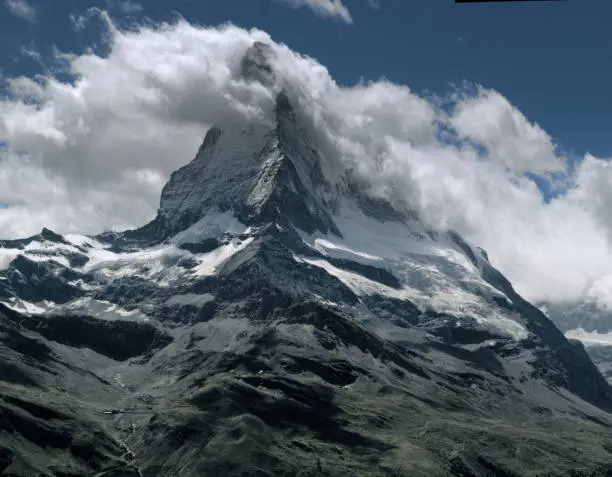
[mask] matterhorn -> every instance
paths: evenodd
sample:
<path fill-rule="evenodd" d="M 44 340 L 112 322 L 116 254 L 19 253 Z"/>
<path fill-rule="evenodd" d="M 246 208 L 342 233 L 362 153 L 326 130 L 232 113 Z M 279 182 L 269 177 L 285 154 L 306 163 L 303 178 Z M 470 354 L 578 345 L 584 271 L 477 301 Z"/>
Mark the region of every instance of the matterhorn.
<path fill-rule="evenodd" d="M 208 130 L 194 159 L 173 173 L 163 189 L 156 218 L 137 229 L 94 236 L 60 235 L 48 229 L 26 239 L 0 241 L 0 252 L 11 259 L 0 273 L 0 474 L 10 476 L 184 477 L 207 476 L 263 477 L 612 476 L 612 391 L 579 342 L 568 340 L 540 310 L 522 298 L 489 261 L 486 252 L 454 233 L 431 230 L 417 213 L 371 193 L 362 179 L 329 153 L 292 88 L 276 76 L 273 48 L 257 41 L 244 54 L 241 73 L 245 80 L 276 88 L 269 119 L 217 124 Z"/>

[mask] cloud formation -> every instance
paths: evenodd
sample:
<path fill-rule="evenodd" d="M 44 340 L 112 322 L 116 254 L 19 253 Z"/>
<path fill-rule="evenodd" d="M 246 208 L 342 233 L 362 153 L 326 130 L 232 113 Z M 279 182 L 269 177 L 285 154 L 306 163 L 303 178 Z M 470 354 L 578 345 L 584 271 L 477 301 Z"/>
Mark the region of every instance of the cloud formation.
<path fill-rule="evenodd" d="M 34 23 L 37 21 L 37 12 L 36 8 L 29 4 L 27 0 L 5 0 L 5 5 L 9 12 L 15 16 L 29 22 Z"/>
<path fill-rule="evenodd" d="M 304 7 L 308 7 L 316 13 L 325 17 L 336 18 L 348 23 L 353 23 L 352 17 L 347 7 L 343 4 L 342 0 L 280 0 L 281 2 L 297 8 Z M 374 5 L 378 5 L 377 0 L 368 0 L 368 2 L 376 2 Z"/>
<path fill-rule="evenodd" d="M 234 27 L 200 28 L 183 21 L 122 32 L 106 18 L 110 40 L 108 57 L 92 54 L 62 55 L 76 81 L 65 84 L 54 77 L 10 78 L 11 97 L 0 100 L 0 144 L 8 145 L 0 150 L 0 203 L 12 204 L 8 209 L 0 209 L 0 229 L 6 238 L 36 233 L 43 225 L 61 232 L 92 233 L 141 225 L 155 215 L 161 189 L 172 171 L 191 160 L 210 125 L 268 118 L 276 89 L 242 79 L 239 64 L 246 49 L 256 40 L 270 43 L 277 52 L 275 68 L 285 87 L 289 84 L 329 152 L 369 179 L 374 192 L 418 211 L 431 227 L 455 230 L 488 251 L 494 265 L 501 269 L 523 295 L 532 300 L 564 301 L 588 298 L 612 306 L 612 225 L 607 212 L 612 204 L 612 162 L 588 155 L 572 169 L 548 134 L 494 90 L 478 87 L 470 91 L 457 90 L 447 101 L 447 107 L 415 94 L 406 86 L 380 81 L 341 88 L 319 62 L 275 43 L 265 32 Z M 567 190 L 547 203 L 529 174 L 536 175 L 554 186 L 561 176 Z"/>
<path fill-rule="evenodd" d="M 126 15 L 131 15 L 141 13 L 145 8 L 139 3 L 129 0 L 105 0 L 106 5 L 109 9 L 118 11 Z"/>

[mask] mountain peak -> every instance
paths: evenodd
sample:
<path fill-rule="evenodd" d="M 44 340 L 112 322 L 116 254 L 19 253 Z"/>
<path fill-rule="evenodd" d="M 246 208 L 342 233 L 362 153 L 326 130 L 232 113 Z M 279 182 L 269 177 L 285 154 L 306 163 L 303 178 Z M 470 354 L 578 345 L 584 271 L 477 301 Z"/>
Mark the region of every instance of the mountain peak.
<path fill-rule="evenodd" d="M 331 159 L 323 156 L 316 132 L 289 88 L 276 93 L 275 104 L 270 117 L 214 125 L 208 130 L 194 159 L 173 173 L 162 191 L 159 210 L 155 220 L 138 230 L 128 232 L 124 237 L 151 242 L 163 241 L 190 227 L 209 214 L 230 212 L 244 225 L 261 225 L 265 223 L 288 222 L 307 232 L 319 231 L 340 234 L 331 217 L 335 196 L 339 195 L 338 182 L 342 183 L 343 170 Z M 255 81 L 271 88 L 278 80 L 275 72 L 276 52 L 270 45 L 256 40 L 245 52 L 241 64 L 242 76 L 248 81 Z"/>
<path fill-rule="evenodd" d="M 241 63 L 242 74 L 244 78 L 250 81 L 258 81 L 268 87 L 273 85 L 277 79 L 274 71 L 273 64 L 276 58 L 276 54 L 271 46 L 257 40 L 246 52 Z"/>
<path fill-rule="evenodd" d="M 257 121 L 220 127 L 215 126 L 208 130 L 195 158 L 188 164 L 174 172 L 162 191 L 157 219 L 139 231 L 155 241 L 166 239 L 191 226 L 208 214 L 231 212 L 242 223 L 248 225 L 288 221 L 305 231 L 338 232 L 333 223 L 329 209 L 333 188 L 317 143 L 304 119 L 286 92 L 280 92 L 277 96 L 274 118 L 271 122 Z M 262 57 L 268 51 L 263 45 L 255 45 L 245 57 L 253 60 L 245 63 L 249 72 L 268 72 Z"/>

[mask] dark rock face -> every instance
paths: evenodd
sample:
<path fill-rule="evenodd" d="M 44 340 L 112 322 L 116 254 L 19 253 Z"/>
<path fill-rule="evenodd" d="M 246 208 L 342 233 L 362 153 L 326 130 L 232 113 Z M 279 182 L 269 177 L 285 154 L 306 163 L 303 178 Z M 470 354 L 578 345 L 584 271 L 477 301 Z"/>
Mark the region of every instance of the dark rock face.
<path fill-rule="evenodd" d="M 186 243 L 180 244 L 180 248 L 188 251 L 195 254 L 198 253 L 206 253 L 211 252 L 221 246 L 221 243 L 215 238 L 208 238 L 210 239 L 205 239 L 197 243 Z"/>
<path fill-rule="evenodd" d="M 7 276 L 7 281 L 14 294 L 27 301 L 36 302 L 44 300 L 49 300 L 60 304 L 74 299 L 83 295 L 82 291 L 78 288 L 70 284 L 62 277 L 55 274 L 60 268 L 57 263 L 52 261 L 44 263 L 36 262 L 27 258 L 22 255 L 18 255 L 11 263 L 11 273 Z"/>
<path fill-rule="evenodd" d="M 503 290 L 512 301 L 512 308 L 528 318 L 527 324 L 535 336 L 527 346 L 533 346 L 539 359 L 534 361 L 535 375 L 541 377 L 547 377 L 557 385 L 565 387 L 575 394 L 606 409 L 611 410 L 612 389 L 590 359 L 582 344 L 568 341 L 560 330 L 538 309 L 520 297 L 514 290 L 511 285 L 499 272 L 489 265 L 484 270 L 484 275 L 489 282 Z"/>
<path fill-rule="evenodd" d="M 554 303 L 541 303 L 546 313 L 559 329 L 571 336 L 582 333 L 593 334 L 592 338 L 586 338 L 586 351 L 608 382 L 612 383 L 612 345 L 607 338 L 612 329 L 612 316 L 608 308 L 592 300 L 579 302 L 554 304 Z"/>
<path fill-rule="evenodd" d="M 157 350 L 166 346 L 172 341 L 171 337 L 152 326 L 140 323 L 115 321 L 109 322 L 85 316 L 55 316 L 47 318 L 23 317 L 20 321 L 20 325 L 29 330 L 34 331 L 49 340 L 75 348 L 88 348 L 112 359 L 122 361 L 149 353 L 153 353 Z"/>
<path fill-rule="evenodd" d="M 54 387 L 64 381 L 69 370 L 60 358 L 40 335 L 28 332 L 21 324 L 31 318 L 3 308 L 0 312 L 0 436 L 0 474 L 9 476 L 54 475 L 60 476 L 75 475 L 91 475 L 106 468 L 122 467 L 126 464 L 121 458 L 123 450 L 119 444 L 85 413 L 80 415 L 77 410 L 81 405 L 72 400 L 70 394 L 58 394 Z M 69 381 L 77 382 L 79 371 L 69 376 Z"/>
<path fill-rule="evenodd" d="M 0 247 L 3 248 L 23 250 L 25 247 L 33 242 L 44 242 L 44 241 L 63 244 L 67 243 L 63 237 L 47 228 L 43 228 L 40 234 L 35 235 L 24 239 L 10 240 L 0 240 Z"/>
<path fill-rule="evenodd" d="M 258 81 L 264 85 L 270 87 L 276 82 L 276 76 L 272 62 L 275 60 L 275 51 L 268 45 L 261 42 L 255 42 L 247 51 L 241 63 L 242 74 L 245 79 L 252 81 Z"/>

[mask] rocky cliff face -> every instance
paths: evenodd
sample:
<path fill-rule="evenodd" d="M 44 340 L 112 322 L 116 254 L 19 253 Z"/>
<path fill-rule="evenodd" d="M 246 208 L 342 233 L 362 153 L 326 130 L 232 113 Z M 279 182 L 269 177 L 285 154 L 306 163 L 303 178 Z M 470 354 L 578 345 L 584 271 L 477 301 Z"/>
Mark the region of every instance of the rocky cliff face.
<path fill-rule="evenodd" d="M 552 303 L 543 303 L 539 304 L 546 314 L 569 339 L 581 342 L 591 358 L 608 381 L 612 383 L 612 314 L 609 308 L 591 299 L 587 299 L 577 302 L 550 304 Z"/>
<path fill-rule="evenodd" d="M 561 475 L 611 475 L 610 388 L 580 345 L 567 340 L 542 312 L 521 298 L 481 251 L 455 234 L 429 231 L 415 215 L 374 197 L 333 158 L 326 157 L 315 133 L 288 88 L 280 88 L 270 120 L 211 127 L 193 161 L 174 173 L 163 190 L 157 218 L 140 229 L 91 237 L 58 235 L 45 229 L 38 237 L 0 243 L 0 299 L 1 411 L 0 468 L 7 475 L 286 476 L 327 475 L 408 476 Z M 269 49 L 258 43 L 245 54 L 244 77 L 268 85 L 278 83 Z M 56 435 L 71 436 L 52 445 Z M 34 437 L 44 431 L 45 441 Z"/>

